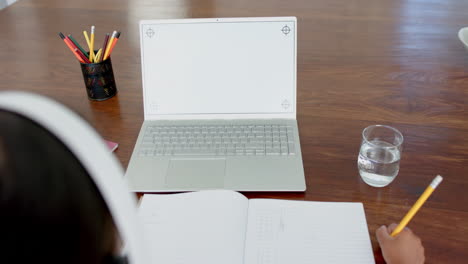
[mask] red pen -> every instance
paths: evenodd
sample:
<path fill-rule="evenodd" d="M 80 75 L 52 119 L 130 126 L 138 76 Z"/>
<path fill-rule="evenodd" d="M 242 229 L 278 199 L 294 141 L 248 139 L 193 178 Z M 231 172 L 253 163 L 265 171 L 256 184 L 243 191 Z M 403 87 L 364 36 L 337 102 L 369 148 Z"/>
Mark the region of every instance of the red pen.
<path fill-rule="evenodd" d="M 65 40 L 67 40 L 70 45 L 74 48 L 74 51 L 76 48 L 76 51 L 80 56 L 86 63 L 91 63 L 91 62 L 86 55 L 83 54 L 79 48 L 75 45 L 71 39 L 65 36 Z"/>
<path fill-rule="evenodd" d="M 78 48 L 75 48 L 74 50 L 81 58 L 84 62 L 81 63 L 91 63 L 87 57 L 81 52 L 80 51 Z"/>
<path fill-rule="evenodd" d="M 65 36 L 65 39 L 73 46 L 71 47 L 77 48 L 77 52 L 80 56 L 80 57 L 84 58 L 85 62 L 87 63 L 91 63 L 89 59 L 88 60 L 88 56 L 82 52 L 76 44 L 67 36 Z"/>
<path fill-rule="evenodd" d="M 59 35 L 65 43 L 73 53 L 78 60 L 82 63 L 86 63 L 85 62 L 81 57 L 75 50 L 76 50 L 76 47 L 75 49 L 60 31 L 59 34 Z"/>

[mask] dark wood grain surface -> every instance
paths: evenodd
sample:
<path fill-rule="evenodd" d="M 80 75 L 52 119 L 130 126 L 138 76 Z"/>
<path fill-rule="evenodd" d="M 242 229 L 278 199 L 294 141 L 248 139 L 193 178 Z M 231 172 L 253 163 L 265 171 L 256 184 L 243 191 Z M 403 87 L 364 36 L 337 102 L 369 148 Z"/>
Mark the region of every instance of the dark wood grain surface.
<path fill-rule="evenodd" d="M 65 104 L 89 121 L 104 137 L 120 144 L 116 154 L 123 166 L 127 165 L 143 119 L 138 23 L 140 19 L 267 16 L 298 16 L 298 118 L 307 185 L 307 191 L 303 193 L 246 193 L 248 197 L 265 197 L 321 201 L 351 201 L 364 203 L 371 238 L 377 263 L 383 263 L 373 231 L 381 225 L 399 221 L 437 173 L 443 175 L 445 180 L 409 225 L 422 239 L 426 249 L 427 263 L 467 263 L 468 255 L 468 54 L 456 36 L 460 28 L 468 25 L 468 1 L 454 0 L 352 0 L 278 0 L 240 1 L 180 0 L 130 1 L 116 0 L 96 1 L 20 0 L 0 13 L 0 90 L 16 90 L 36 92 L 53 98 Z M 112 57 L 114 72 L 119 92 L 117 96 L 104 102 L 91 102 L 87 98 L 79 64 L 56 34 L 60 31 L 76 36 L 80 42 L 84 43 L 81 31 L 93 24 L 97 27 L 96 43 L 101 43 L 103 34 L 118 28 L 123 33 Z M 405 138 L 400 173 L 392 184 L 384 188 L 374 188 L 367 185 L 359 178 L 356 163 L 362 129 L 369 125 L 378 123 L 392 125 L 400 130 Z"/>

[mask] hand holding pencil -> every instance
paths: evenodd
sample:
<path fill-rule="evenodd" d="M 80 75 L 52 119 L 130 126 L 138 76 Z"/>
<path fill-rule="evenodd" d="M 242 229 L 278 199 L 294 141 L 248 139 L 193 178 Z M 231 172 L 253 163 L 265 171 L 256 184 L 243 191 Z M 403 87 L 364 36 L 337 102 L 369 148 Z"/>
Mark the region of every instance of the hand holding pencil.
<path fill-rule="evenodd" d="M 423 264 L 425 260 L 424 249 L 420 238 L 417 236 L 406 226 L 416 213 L 437 187 L 443 180 L 442 176 L 437 175 L 398 225 L 394 223 L 387 228 L 386 226 L 381 226 L 376 232 L 376 236 L 379 244 L 382 250 L 382 254 L 387 264 L 388 263 L 415 264 Z"/>
<path fill-rule="evenodd" d="M 443 177 L 439 175 L 437 175 L 423 193 L 403 219 L 401 221 L 398 226 L 394 229 L 391 235 L 393 237 L 399 234 L 417 212 L 432 193 L 442 181 Z"/>
<path fill-rule="evenodd" d="M 387 227 L 382 225 L 376 232 L 376 237 L 382 251 L 383 257 L 386 263 L 415 264 L 423 264 L 425 260 L 424 248 L 420 238 L 412 232 L 409 228 L 405 228 L 398 236 L 394 237 L 390 235 L 394 230 L 398 224 L 394 223 Z"/>

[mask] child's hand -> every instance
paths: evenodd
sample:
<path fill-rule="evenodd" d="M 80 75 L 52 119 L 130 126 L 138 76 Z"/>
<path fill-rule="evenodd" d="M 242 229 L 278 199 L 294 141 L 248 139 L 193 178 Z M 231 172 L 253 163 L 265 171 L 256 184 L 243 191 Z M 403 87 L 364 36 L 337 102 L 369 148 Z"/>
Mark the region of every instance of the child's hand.
<path fill-rule="evenodd" d="M 390 235 L 397 226 L 397 224 L 393 223 L 387 228 L 386 226 L 382 226 L 376 230 L 376 235 L 377 239 L 382 251 L 383 256 L 387 264 L 419 264 L 424 263 L 425 259 L 424 252 L 424 248 L 419 237 L 418 237 L 408 228 L 403 229 L 397 236 L 393 237 Z"/>

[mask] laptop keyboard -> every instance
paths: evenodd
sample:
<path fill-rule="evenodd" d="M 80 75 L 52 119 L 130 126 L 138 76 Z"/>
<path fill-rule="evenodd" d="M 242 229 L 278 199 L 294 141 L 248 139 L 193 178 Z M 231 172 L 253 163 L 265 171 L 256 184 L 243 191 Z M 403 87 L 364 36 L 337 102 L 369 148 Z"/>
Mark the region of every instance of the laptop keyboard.
<path fill-rule="evenodd" d="M 184 156 L 201 156 L 205 155 L 228 156 L 238 156 L 253 155 L 257 156 L 278 155 L 295 155 L 296 153 L 293 132 L 293 127 L 286 125 L 186 125 L 179 125 L 177 126 L 147 126 L 144 136 L 139 148 L 139 156 L 175 156 L 179 155 Z"/>

